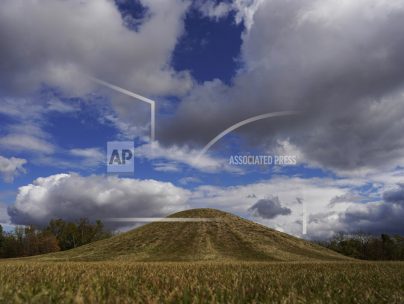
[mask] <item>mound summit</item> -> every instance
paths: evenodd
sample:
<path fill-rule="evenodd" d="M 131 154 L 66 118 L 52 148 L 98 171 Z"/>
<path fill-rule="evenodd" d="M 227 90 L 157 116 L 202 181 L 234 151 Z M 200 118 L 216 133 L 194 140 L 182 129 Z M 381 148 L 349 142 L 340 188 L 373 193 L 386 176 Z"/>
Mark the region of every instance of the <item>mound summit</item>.
<path fill-rule="evenodd" d="M 168 217 L 185 218 L 211 218 L 215 220 L 203 222 L 153 222 L 119 235 L 70 250 L 36 257 L 37 259 L 56 260 L 90 261 L 105 260 L 156 261 L 275 261 L 343 260 L 348 258 L 315 244 L 269 228 L 234 215 L 214 209 L 193 209 L 172 214 Z"/>

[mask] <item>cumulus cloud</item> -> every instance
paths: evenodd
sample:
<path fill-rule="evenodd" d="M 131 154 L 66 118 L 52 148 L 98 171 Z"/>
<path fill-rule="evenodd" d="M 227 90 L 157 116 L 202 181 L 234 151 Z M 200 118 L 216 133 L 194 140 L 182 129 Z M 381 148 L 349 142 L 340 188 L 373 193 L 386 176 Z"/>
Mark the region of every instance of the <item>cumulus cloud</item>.
<path fill-rule="evenodd" d="M 12 222 L 16 224 L 25 224 L 46 225 L 49 220 L 55 218 L 61 218 L 69 220 L 73 220 L 83 217 L 87 217 L 91 219 L 100 219 L 124 217 L 158 217 L 165 216 L 173 212 L 187 208 L 188 191 L 174 186 L 170 183 L 151 180 L 140 180 L 110 176 L 93 176 L 84 177 L 77 174 L 58 174 L 47 177 L 37 179 L 31 184 L 19 188 L 15 203 L 8 210 Z"/>
<path fill-rule="evenodd" d="M 3 42 L 0 54 L 0 63 L 4 61 L 0 78 L 5 90 L 35 87 L 43 82 L 73 90 L 86 82 L 78 75 L 87 74 L 98 76 L 138 93 L 155 95 L 168 94 L 185 95 L 174 116 L 159 121 L 157 133 L 163 145 L 203 145 L 229 126 L 254 115 L 281 110 L 300 110 L 305 114 L 295 118 L 284 117 L 260 122 L 243 128 L 238 132 L 246 138 L 248 144 L 258 145 L 267 150 L 276 150 L 282 142 L 288 141 L 301 155 L 305 162 L 333 170 L 342 175 L 374 170 L 387 170 L 403 164 L 404 140 L 402 136 L 404 107 L 404 77 L 403 66 L 404 39 L 400 32 L 403 26 L 404 7 L 400 1 L 367 0 L 351 1 L 328 0 L 282 1 L 251 1 L 237 0 L 227 4 L 201 0 L 199 5 L 206 15 L 215 18 L 234 10 L 236 21 L 245 23 L 240 59 L 244 63 L 229 86 L 216 79 L 194 87 L 188 74 L 174 72 L 169 63 L 178 38 L 184 32 L 183 19 L 189 6 L 187 1 L 154 1 L 142 2 L 148 12 L 135 29 L 129 29 L 113 1 L 102 0 L 44 1 L 24 1 L 24 17 L 18 8 L 22 0 L 5 0 L 0 5 L 0 36 Z M 115 115 L 110 116 L 120 128 L 133 135 L 133 124 L 139 117 L 138 111 L 130 110 L 133 104 L 113 98 Z M 63 109 L 55 103 L 52 108 Z M 34 146 L 41 146 L 26 138 Z"/>
<path fill-rule="evenodd" d="M 402 222 L 404 211 L 402 204 L 393 204 L 382 201 L 357 204 L 351 204 L 345 211 L 336 211 L 320 212 L 312 214 L 309 219 L 309 227 L 316 232 L 311 236 L 314 238 L 320 238 L 329 237 L 340 231 L 350 233 L 363 232 L 373 234 L 379 234 L 383 233 L 394 234 L 404 234 L 404 226 Z"/>
<path fill-rule="evenodd" d="M 293 212 L 288 217 L 262 218 L 261 223 L 298 235 L 301 229 L 298 198 L 304 199 L 310 213 L 309 234 L 321 236 L 340 230 L 382 231 L 391 226 L 400 230 L 402 214 L 402 186 L 391 189 L 386 186 L 404 181 L 404 172 L 390 170 L 404 165 L 404 119 L 404 69 L 404 37 L 401 32 L 404 25 L 404 6 L 402 1 L 371 0 L 235 1 L 229 6 L 210 1 L 204 9 L 207 16 L 218 18 L 233 10 L 237 22 L 245 22 L 241 57 L 242 66 L 228 86 L 218 79 L 194 86 L 188 74 L 174 72 L 169 64 L 177 39 L 183 32 L 183 17 L 189 7 L 186 1 L 152 1 L 144 3 L 149 13 L 131 29 L 112 1 L 103 0 L 41 1 L 4 0 L 0 5 L 0 37 L 2 41 L 0 52 L 0 89 L 9 93 L 34 89 L 40 82 L 58 86 L 74 93 L 88 89 L 88 84 L 81 75 L 88 74 L 100 77 L 141 94 L 173 94 L 183 97 L 175 113 L 159 120 L 157 133 L 161 142 L 151 154 L 147 145 L 138 149 L 138 156 L 155 161 L 155 170 L 176 170 L 185 164 L 207 173 L 226 170 L 217 159 L 207 156 L 195 165 L 196 150 L 229 126 L 251 116 L 279 110 L 300 110 L 303 114 L 297 117 L 280 117 L 244 127 L 238 131 L 248 145 L 262 148 L 266 151 L 288 151 L 310 165 L 333 170 L 345 179 L 309 179 L 280 177 L 267 181 L 231 187 L 199 186 L 190 194 L 193 206 L 219 207 L 244 215 L 250 206 L 268 197 L 275 196 Z M 22 189 L 12 211 L 16 220 L 41 222 L 53 214 L 89 214 L 104 215 L 100 200 L 91 190 L 75 194 L 73 183 L 103 193 L 96 183 L 115 193 L 116 178 L 63 175 L 40 179 Z M 13 107 L 15 100 L 2 100 L 0 113 L 18 119 L 21 124 L 8 127 L 0 142 L 1 146 L 16 150 L 29 149 L 50 154 L 56 150 L 38 124 L 43 112 L 36 104 L 19 100 L 19 107 Z M 112 121 L 129 136 L 134 133 L 132 104 L 118 98 L 112 100 L 115 112 L 105 119 Z M 67 113 L 75 110 L 56 100 L 48 104 L 49 110 Z M 98 151 L 74 149 L 68 154 L 86 159 Z M 81 206 L 82 197 L 90 202 L 88 212 L 76 207 L 72 213 L 62 206 Z M 122 190 L 124 202 L 128 201 L 133 193 L 126 188 Z M 362 193 L 355 187 L 370 187 L 373 192 Z M 128 204 L 123 202 L 121 214 L 129 210 Z M 135 188 L 144 182 L 134 180 Z M 150 180 L 144 188 L 150 191 Z M 124 178 L 122 184 L 131 184 Z M 137 201 L 143 201 L 134 194 Z"/>
<path fill-rule="evenodd" d="M 368 233 L 376 234 L 385 233 L 400 234 L 404 233 L 404 226 L 402 223 L 402 219 L 404 215 L 404 209 L 402 205 L 398 204 L 392 204 L 385 202 L 377 202 L 379 203 L 358 204 L 351 206 L 345 213 L 340 215 L 340 220 L 343 226 L 343 231 L 353 232 L 358 231 L 364 231 Z"/>
<path fill-rule="evenodd" d="M 0 3 L 0 38 L 2 42 L 0 53 L 0 90 L 8 96 L 26 96 L 40 90 L 41 86 L 56 88 L 64 95 L 70 97 L 88 97 L 88 93 L 96 92 L 107 98 L 112 106 L 112 111 L 108 116 L 126 138 L 145 135 L 142 127 L 146 125 L 149 108 L 142 105 L 135 105 L 125 97 L 97 85 L 90 77 L 97 77 L 149 97 L 165 95 L 183 95 L 193 86 L 193 81 L 188 71 L 175 71 L 171 66 L 172 53 L 179 37 L 184 33 L 184 16 L 189 6 L 189 1 L 185 0 L 164 1 L 156 0 L 139 1 L 145 10 L 145 14 L 134 21 L 130 15 L 118 9 L 119 4 L 109 0 L 74 0 L 70 1 L 56 0 L 30 1 L 20 0 L 7 0 Z M 67 105 L 56 101 L 49 104 L 49 108 L 67 113 L 71 110 Z M 30 113 L 26 108 L 25 113 Z"/>
<path fill-rule="evenodd" d="M 402 221 L 404 214 L 404 206 L 402 198 L 402 184 L 393 187 L 365 180 L 287 177 L 283 176 L 244 185 L 220 187 L 209 185 L 196 186 L 191 190 L 185 190 L 168 183 L 151 180 L 139 180 L 124 178 L 100 176 L 83 177 L 76 174 L 61 174 L 37 179 L 31 184 L 19 188 L 15 204 L 8 209 L 13 224 L 46 224 L 50 219 L 59 217 L 69 219 L 88 217 L 92 219 L 102 219 L 114 217 L 160 217 L 176 211 L 191 208 L 205 207 L 219 208 L 249 218 L 262 224 L 291 234 L 315 239 L 330 237 L 340 231 L 350 232 L 387 233 L 404 233 Z M 303 211 L 302 200 L 304 200 L 308 216 L 307 235 L 302 235 L 302 221 Z M 365 188 L 372 192 L 369 197 L 375 196 L 369 201 L 358 201 L 358 196 L 365 193 L 359 191 Z M 198 182 L 193 178 L 182 181 L 183 183 Z M 327 203 L 334 200 L 338 200 L 333 204 Z"/>
<path fill-rule="evenodd" d="M 359 186 L 364 184 L 364 182 L 356 183 L 346 180 L 341 180 L 337 182 L 331 179 L 308 178 L 277 176 L 271 179 L 242 185 L 222 187 L 210 185 L 202 185 L 195 188 L 190 199 L 190 205 L 193 207 L 209 207 L 221 209 L 244 216 L 267 226 L 298 236 L 302 236 L 302 226 L 301 222 L 303 209 L 301 203 L 297 199 L 304 200 L 308 214 L 331 211 L 327 204 L 333 197 L 344 194 L 351 187 Z M 280 216 L 272 218 L 258 217 L 251 217 L 251 213 L 248 209 L 260 201 L 264 201 L 258 205 L 263 212 L 270 211 L 266 204 L 270 207 L 276 206 L 277 202 L 269 203 L 267 200 L 276 196 L 282 203 L 280 207 L 289 209 L 292 212 L 287 216 Z M 331 222 L 329 226 L 323 226 L 321 231 L 309 225 L 308 229 L 309 237 L 319 234 L 332 234 L 334 228 Z M 332 211 L 343 211 L 352 204 L 350 202 L 338 204 L 331 208 Z"/>
<path fill-rule="evenodd" d="M 389 203 L 396 203 L 403 204 L 404 206 L 404 184 L 397 184 L 397 187 L 394 189 L 389 190 L 384 193 L 383 196 L 384 200 Z"/>
<path fill-rule="evenodd" d="M 7 158 L 0 155 L 0 175 L 6 183 L 7 182 L 12 182 L 16 176 L 22 173 L 26 172 L 24 165 L 28 162 L 24 159 L 14 157 L 8 158 Z"/>
<path fill-rule="evenodd" d="M 351 233 L 360 232 L 375 234 L 385 233 L 396 234 L 400 234 L 404 233 L 404 226 L 402 220 L 404 213 L 404 206 L 403 185 L 399 184 L 394 187 L 388 186 L 381 187 L 375 183 L 374 187 L 379 189 L 377 197 L 365 199 L 359 195 L 353 195 L 352 192 L 348 192 L 344 195 L 336 197 L 338 204 L 344 203 L 346 207 L 343 209 L 335 210 L 333 205 L 329 205 L 328 212 L 318 211 L 312 213 L 309 220 L 309 226 L 315 231 L 319 231 L 312 236 L 319 238 L 333 234 L 325 232 L 331 229 L 334 233 L 340 231 Z"/>
<path fill-rule="evenodd" d="M 188 3 L 184 1 L 142 1 L 149 13 L 137 30 L 133 30 L 127 27 L 114 1 L 103 0 L 41 1 L 7 0 L 0 3 L 0 35 L 2 42 L 0 53 L 0 63 L 2 67 L 0 75 L 2 90 L 17 92 L 35 90 L 41 82 L 69 90 L 69 95 L 73 92 L 85 92 L 90 84 L 83 76 L 105 77 L 110 81 L 127 86 L 135 84 L 137 91 L 150 94 L 180 93 L 186 91 L 191 83 L 188 73 L 176 73 L 168 64 L 177 39 L 183 30 L 183 16 L 188 7 Z"/>
<path fill-rule="evenodd" d="M 194 207 L 209 207 L 221 209 L 247 217 L 251 217 L 251 211 L 260 216 L 250 218 L 264 225 L 298 236 L 317 239 L 329 238 L 339 231 L 349 232 L 386 233 L 404 233 L 404 226 L 402 222 L 404 211 L 403 189 L 402 184 L 393 186 L 389 181 L 396 181 L 396 178 L 383 177 L 385 181 L 381 182 L 380 177 L 376 175 L 372 177 L 335 179 L 329 178 L 310 178 L 279 176 L 273 177 L 272 179 L 243 185 L 222 187 L 207 185 L 198 186 L 193 191 L 189 203 Z M 307 235 L 302 235 L 303 200 L 307 211 L 308 218 Z M 288 208 L 291 212 L 286 216 L 271 217 L 277 213 L 286 213 Z M 395 177 L 399 173 L 395 172 L 390 175 Z"/>
<path fill-rule="evenodd" d="M 401 135 L 404 125 L 402 118 L 404 111 L 404 74 L 403 67 L 404 39 L 400 32 L 404 25 L 404 7 L 401 1 L 364 0 L 356 1 L 322 0 L 292 1 L 261 1 L 252 12 L 251 26 L 243 33 L 242 58 L 244 65 L 234 78 L 232 85 L 226 85 L 218 80 L 207 82 L 194 88 L 179 107 L 174 121 L 166 121 L 161 131 L 166 141 L 179 143 L 183 142 L 206 143 L 220 132 L 236 122 L 255 115 L 280 110 L 300 110 L 303 114 L 298 117 L 284 117 L 260 122 L 241 129 L 238 133 L 246 138 L 249 144 L 258 145 L 267 148 L 276 148 L 278 143 L 286 139 L 297 148 L 306 161 L 345 175 L 355 170 L 389 170 L 403 164 L 404 139 Z"/>
<path fill-rule="evenodd" d="M 292 210 L 286 207 L 283 207 L 278 197 L 274 197 L 270 199 L 263 199 L 259 200 L 253 205 L 249 208 L 249 211 L 253 212 L 255 216 L 260 216 L 260 217 L 268 219 L 272 219 L 280 215 L 287 215 L 291 214 Z"/>

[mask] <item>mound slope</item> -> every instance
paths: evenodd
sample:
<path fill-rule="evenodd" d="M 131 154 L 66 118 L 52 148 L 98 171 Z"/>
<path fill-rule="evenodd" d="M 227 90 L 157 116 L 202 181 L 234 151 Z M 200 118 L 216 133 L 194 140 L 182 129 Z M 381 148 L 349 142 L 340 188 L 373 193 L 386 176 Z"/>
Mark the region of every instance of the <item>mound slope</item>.
<path fill-rule="evenodd" d="M 84 261 L 107 260 L 160 261 L 204 261 L 208 260 L 217 261 L 288 261 L 333 260 L 344 260 L 348 258 L 315 244 L 266 227 L 223 211 L 212 209 L 194 209 L 176 213 L 169 216 L 179 218 L 211 218 L 215 220 L 204 222 L 156 222 L 147 224 L 122 234 L 67 251 L 39 256 L 35 259 L 56 260 L 73 260 Z"/>

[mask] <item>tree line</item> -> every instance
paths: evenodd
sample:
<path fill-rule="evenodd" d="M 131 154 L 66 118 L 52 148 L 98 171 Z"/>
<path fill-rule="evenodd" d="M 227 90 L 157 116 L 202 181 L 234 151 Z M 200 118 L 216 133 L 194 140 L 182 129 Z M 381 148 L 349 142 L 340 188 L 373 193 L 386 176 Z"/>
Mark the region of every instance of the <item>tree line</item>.
<path fill-rule="evenodd" d="M 363 233 L 347 234 L 340 232 L 330 239 L 326 241 L 318 242 L 321 245 L 335 251 L 347 256 L 359 259 L 368 260 L 404 260 L 404 237 L 397 235 L 382 234 L 378 236 Z"/>
<path fill-rule="evenodd" d="M 39 229 L 33 226 L 17 226 L 13 232 L 4 232 L 3 228 L 0 224 L 0 258 L 9 258 L 29 256 L 71 249 L 99 240 L 110 237 L 111 233 L 106 230 L 102 222 L 98 220 L 92 223 L 87 219 L 83 218 L 76 222 L 71 222 L 60 219 L 51 220 L 45 228 Z"/>

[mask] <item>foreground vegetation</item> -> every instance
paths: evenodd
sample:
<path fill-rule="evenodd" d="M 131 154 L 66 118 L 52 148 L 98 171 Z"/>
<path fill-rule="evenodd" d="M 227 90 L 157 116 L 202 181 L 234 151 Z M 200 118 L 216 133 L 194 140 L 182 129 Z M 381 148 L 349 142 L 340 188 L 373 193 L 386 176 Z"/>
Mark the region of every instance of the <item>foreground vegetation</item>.
<path fill-rule="evenodd" d="M 168 263 L 92 262 L 38 262 L 26 260 L 2 260 L 0 264 L 0 303 L 404 303 L 404 262 L 313 262 L 283 263 L 253 262 L 219 263 L 206 262 L 196 263 Z"/>

